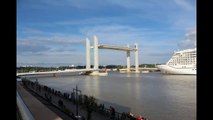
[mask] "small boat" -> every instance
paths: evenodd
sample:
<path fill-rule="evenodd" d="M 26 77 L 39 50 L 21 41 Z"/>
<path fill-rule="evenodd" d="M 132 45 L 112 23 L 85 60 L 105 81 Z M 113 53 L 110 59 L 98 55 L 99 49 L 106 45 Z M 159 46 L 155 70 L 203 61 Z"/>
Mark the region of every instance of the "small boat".
<path fill-rule="evenodd" d="M 149 73 L 149 71 L 147 70 L 145 70 L 140 72 L 144 73 Z"/>

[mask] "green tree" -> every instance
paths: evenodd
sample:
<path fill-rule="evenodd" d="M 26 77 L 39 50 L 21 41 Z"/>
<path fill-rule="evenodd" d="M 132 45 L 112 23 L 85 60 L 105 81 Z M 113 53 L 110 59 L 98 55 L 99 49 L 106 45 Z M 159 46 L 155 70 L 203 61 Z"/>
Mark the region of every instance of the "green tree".
<path fill-rule="evenodd" d="M 85 102 L 87 113 L 87 120 L 91 120 L 92 116 L 92 112 L 96 110 L 97 106 L 96 99 L 95 98 L 90 96 L 91 97 L 87 97 L 85 98 Z"/>

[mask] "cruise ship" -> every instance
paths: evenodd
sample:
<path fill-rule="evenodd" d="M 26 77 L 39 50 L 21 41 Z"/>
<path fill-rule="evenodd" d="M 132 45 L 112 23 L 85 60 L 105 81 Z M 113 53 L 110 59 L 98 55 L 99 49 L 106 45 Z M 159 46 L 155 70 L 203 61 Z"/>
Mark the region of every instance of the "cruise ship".
<path fill-rule="evenodd" d="M 196 70 L 197 72 L 196 67 L 197 63 L 196 58 L 196 48 L 192 49 L 188 49 L 175 52 L 174 53 L 173 55 L 168 62 L 164 65 L 157 65 L 157 66 L 161 72 L 165 73 L 166 74 L 181 74 L 192 75 L 196 75 Z"/>

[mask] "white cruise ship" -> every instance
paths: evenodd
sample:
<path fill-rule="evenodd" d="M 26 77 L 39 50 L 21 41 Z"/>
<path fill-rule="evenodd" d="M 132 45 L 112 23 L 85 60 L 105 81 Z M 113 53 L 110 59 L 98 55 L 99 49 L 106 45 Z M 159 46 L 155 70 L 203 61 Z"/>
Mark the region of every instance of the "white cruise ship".
<path fill-rule="evenodd" d="M 196 58 L 196 48 L 192 49 L 188 49 L 175 52 L 174 53 L 170 60 L 165 64 L 167 65 L 157 65 L 157 66 L 161 72 L 168 74 L 187 74 L 196 75 L 196 70 L 197 72 L 196 67 L 197 63 Z"/>

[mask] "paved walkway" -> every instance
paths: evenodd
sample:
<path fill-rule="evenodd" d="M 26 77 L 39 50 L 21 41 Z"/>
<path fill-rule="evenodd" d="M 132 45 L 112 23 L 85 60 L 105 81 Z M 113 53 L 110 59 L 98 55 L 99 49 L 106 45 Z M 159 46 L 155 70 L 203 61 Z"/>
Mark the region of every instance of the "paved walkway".
<path fill-rule="evenodd" d="M 51 103 L 55 106 L 59 108 L 62 108 L 58 105 L 58 101 L 61 100 L 62 100 L 64 105 L 65 105 L 68 110 L 69 108 L 70 114 L 71 116 L 73 112 L 74 115 L 76 112 L 76 105 L 72 103 L 72 102 L 57 95 L 53 94 L 50 92 L 45 91 L 43 87 L 42 86 L 40 90 L 35 86 L 28 85 L 28 88 L 36 93 L 42 97 L 48 99 L 46 98 L 50 98 L 51 95 Z M 109 120 L 109 117 L 102 114 L 96 112 L 92 112 L 92 115 L 91 120 Z M 79 116 L 84 116 L 85 119 L 87 116 L 87 111 L 79 106 Z"/>
<path fill-rule="evenodd" d="M 28 92 L 20 85 L 17 82 L 17 90 L 20 96 L 23 100 L 27 107 L 28 107 L 32 114 L 35 119 L 36 120 L 61 120 L 63 119 L 56 114 L 50 110 L 38 100 Z"/>
<path fill-rule="evenodd" d="M 60 115 L 59 119 L 57 115 L 56 119 L 55 117 L 49 118 L 45 117 L 50 115 L 46 114 L 41 115 L 39 116 L 43 116 L 44 120 L 62 120 L 60 119 L 69 120 L 77 120 L 75 117 L 76 113 L 76 103 L 75 105 L 72 101 L 72 97 L 70 100 L 67 96 L 65 91 L 65 95 L 62 91 L 53 89 L 46 86 L 40 85 L 40 84 L 36 82 L 32 82 L 27 80 L 23 86 L 26 86 L 23 88 L 20 86 L 18 86 L 18 91 L 24 91 L 25 89 L 28 91 L 32 94 L 37 96 L 36 98 L 47 102 L 42 102 L 46 104 L 46 107 L 48 103 L 50 105 L 47 107 L 54 111 L 56 109 L 66 116 L 67 117 L 63 117 Z M 98 112 L 93 111 L 91 117 L 92 115 L 91 120 L 109 120 L 109 112 L 106 108 L 104 111 L 96 111 Z M 125 115 L 118 113 L 116 113 L 116 120 L 136 120 L 136 118 L 134 117 L 132 117 L 126 114 Z M 87 113 L 86 109 L 81 106 L 79 106 L 78 115 L 85 118 L 87 117 Z M 43 108 L 36 108 L 36 106 L 29 106 L 35 109 L 34 110 L 35 114 L 43 114 L 41 113 L 37 113 L 35 112 L 42 111 Z M 63 101 L 63 105 L 61 105 L 60 106 L 59 101 Z M 43 120 L 42 117 L 37 119 L 35 120 Z M 60 112 L 56 112 L 58 116 Z M 86 120 L 81 118 L 82 119 L 77 119 L 80 120 Z M 30 101 L 32 100 L 28 100 L 28 102 Z M 52 108 L 48 107 L 51 106 Z"/>

